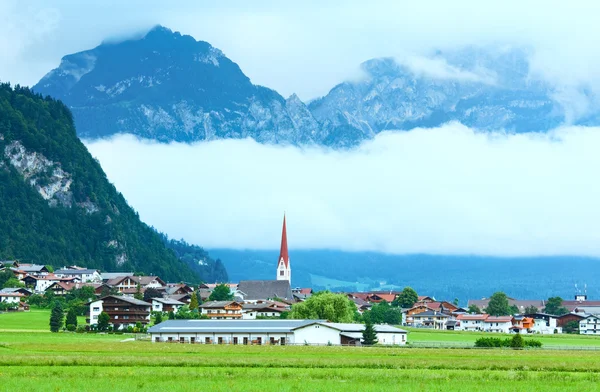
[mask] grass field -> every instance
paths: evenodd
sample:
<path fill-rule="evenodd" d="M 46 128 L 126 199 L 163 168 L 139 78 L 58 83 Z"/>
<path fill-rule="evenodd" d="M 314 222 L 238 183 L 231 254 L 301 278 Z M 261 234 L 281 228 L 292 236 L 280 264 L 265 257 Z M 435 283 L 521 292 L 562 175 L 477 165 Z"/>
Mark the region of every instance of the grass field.
<path fill-rule="evenodd" d="M 600 353 L 591 351 L 438 349 L 412 348 L 271 346 L 213 346 L 182 344 L 157 344 L 146 341 L 123 341 L 132 335 L 47 333 L 41 329 L 48 323 L 41 313 L 0 314 L 0 329 L 14 332 L 0 332 L 0 391 L 17 391 L 24 390 L 47 391 L 93 390 L 104 391 L 142 390 L 195 391 L 200 389 L 213 391 L 371 391 L 392 390 L 415 391 L 531 391 L 600 390 Z M 456 336 L 466 340 L 469 335 L 417 331 L 409 333 L 409 338 L 428 339 Z M 21 315 L 21 327 L 29 326 L 30 332 L 17 332 L 19 318 L 14 315 Z M 7 329 L 6 320 L 11 320 Z"/>

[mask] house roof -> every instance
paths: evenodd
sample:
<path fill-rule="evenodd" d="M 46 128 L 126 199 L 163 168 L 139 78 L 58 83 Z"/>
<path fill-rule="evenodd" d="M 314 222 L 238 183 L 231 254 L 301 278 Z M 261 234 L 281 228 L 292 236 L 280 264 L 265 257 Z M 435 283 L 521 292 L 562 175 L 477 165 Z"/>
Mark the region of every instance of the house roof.
<path fill-rule="evenodd" d="M 499 323 L 512 322 L 512 316 L 488 316 L 485 321 L 485 322 L 490 323 L 495 322 Z"/>
<path fill-rule="evenodd" d="M 238 302 L 234 301 L 209 301 L 199 306 L 201 308 L 223 308 L 230 305 L 235 304 L 240 305 Z"/>
<path fill-rule="evenodd" d="M 44 270 L 48 271 L 45 265 L 29 264 L 20 264 L 18 268 L 23 271 L 28 272 L 41 272 Z"/>
<path fill-rule="evenodd" d="M 535 307 L 540 310 L 545 307 L 545 300 L 517 300 L 512 298 L 508 298 L 509 306 L 515 306 L 521 311 L 528 307 Z M 481 309 L 485 309 L 488 305 L 490 300 L 489 298 L 484 298 L 479 300 L 468 300 L 468 306 L 475 305 Z"/>
<path fill-rule="evenodd" d="M 318 322 L 319 324 L 327 326 L 331 328 L 336 329 L 342 332 L 362 332 L 366 326 L 364 324 L 350 323 L 338 323 L 322 322 Z M 375 324 L 374 328 L 376 332 L 401 333 L 407 333 L 407 331 L 401 329 L 390 325 L 384 324 Z"/>
<path fill-rule="evenodd" d="M 21 292 L 22 294 L 26 294 L 22 292 L 24 291 L 30 294 L 31 294 L 31 291 L 25 288 L 2 288 L 1 290 L 0 288 L 0 293 L 8 293 Z"/>
<path fill-rule="evenodd" d="M 17 292 L 5 293 L 7 292 L 0 292 L 0 297 L 21 297 L 25 296 L 24 294 Z"/>
<path fill-rule="evenodd" d="M 396 295 L 394 294 L 373 294 L 369 297 L 372 301 L 375 296 L 383 301 L 384 300 L 387 302 L 393 302 L 396 297 Z"/>
<path fill-rule="evenodd" d="M 102 280 L 109 280 L 114 279 L 120 277 L 132 276 L 135 274 L 132 272 L 102 272 L 101 275 Z"/>
<path fill-rule="evenodd" d="M 185 305 L 184 303 L 172 298 L 152 298 L 152 301 L 156 301 L 162 303 L 166 305 Z"/>
<path fill-rule="evenodd" d="M 470 320 L 475 321 L 480 320 L 482 321 L 486 319 L 490 316 L 486 314 L 461 314 L 457 316 L 457 320 Z"/>
<path fill-rule="evenodd" d="M 437 317 L 448 318 L 449 316 L 441 312 L 432 310 L 428 310 L 420 313 L 416 313 L 412 315 L 413 318 L 424 317 L 430 317 L 435 316 Z"/>
<path fill-rule="evenodd" d="M 138 300 L 132 297 L 124 296 L 111 295 L 100 298 L 100 300 L 103 300 L 110 297 L 127 302 L 131 304 L 138 305 L 142 305 L 151 306 L 151 304 L 147 302 L 140 300 Z"/>
<path fill-rule="evenodd" d="M 175 300 L 181 301 L 187 299 L 185 298 L 189 299 L 191 296 L 188 294 L 176 294 L 174 295 L 170 295 L 166 298 L 176 299 Z"/>
<path fill-rule="evenodd" d="M 324 320 L 167 320 L 148 329 L 148 333 L 204 333 L 258 333 L 262 332 L 279 333 L 292 333 L 294 329 Z"/>
<path fill-rule="evenodd" d="M 242 296 L 244 300 L 248 300 L 271 299 L 276 297 L 289 300 L 294 298 L 293 297 L 290 286 L 289 281 L 285 280 L 242 280 L 238 286 L 238 293 Z"/>
<path fill-rule="evenodd" d="M 70 269 L 61 269 L 59 270 L 54 272 L 54 274 L 71 275 L 75 275 L 92 274 L 96 272 L 98 272 L 98 270 L 92 269 L 76 269 L 78 270 Z"/>

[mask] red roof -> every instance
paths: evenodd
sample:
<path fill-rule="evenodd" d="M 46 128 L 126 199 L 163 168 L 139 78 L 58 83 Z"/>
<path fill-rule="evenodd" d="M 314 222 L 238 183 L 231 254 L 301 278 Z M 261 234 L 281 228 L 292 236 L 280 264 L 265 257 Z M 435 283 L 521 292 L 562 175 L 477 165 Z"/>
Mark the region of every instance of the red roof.
<path fill-rule="evenodd" d="M 457 316 L 457 320 L 486 320 L 489 316 L 486 314 L 461 314 Z"/>
<path fill-rule="evenodd" d="M 289 266 L 289 258 L 287 241 L 286 224 L 286 219 L 284 214 L 282 233 L 281 246 L 280 251 L 279 262 L 282 258 L 284 262 L 287 269 Z"/>
<path fill-rule="evenodd" d="M 508 322 L 512 322 L 513 317 L 511 316 L 488 316 L 485 322 L 498 322 L 503 323 Z"/>

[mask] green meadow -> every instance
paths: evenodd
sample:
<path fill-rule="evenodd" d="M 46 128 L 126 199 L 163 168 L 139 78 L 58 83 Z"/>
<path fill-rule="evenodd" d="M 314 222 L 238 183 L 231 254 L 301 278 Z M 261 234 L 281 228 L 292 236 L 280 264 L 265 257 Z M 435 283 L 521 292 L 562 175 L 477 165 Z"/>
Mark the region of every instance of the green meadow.
<path fill-rule="evenodd" d="M 206 390 L 215 391 L 371 391 L 392 390 L 415 391 L 531 391 L 600 390 L 600 351 L 552 350 L 466 349 L 354 347 L 260 346 L 231 346 L 152 343 L 148 341 L 132 340 L 134 335 L 46 333 L 47 318 L 39 312 L 0 314 L 0 391 L 30 390 L 35 391 L 98 391 L 151 390 L 188 391 Z M 409 339 L 449 339 L 454 341 L 471 339 L 467 334 L 415 330 L 409 333 Z M 580 347 L 579 337 L 564 338 L 567 345 L 574 339 Z"/>

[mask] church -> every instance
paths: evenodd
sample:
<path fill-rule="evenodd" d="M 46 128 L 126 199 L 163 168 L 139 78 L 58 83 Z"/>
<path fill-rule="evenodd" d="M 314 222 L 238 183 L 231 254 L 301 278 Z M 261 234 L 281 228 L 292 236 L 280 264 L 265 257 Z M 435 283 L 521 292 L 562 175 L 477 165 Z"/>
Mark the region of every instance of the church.
<path fill-rule="evenodd" d="M 270 280 L 243 280 L 239 282 L 236 293 L 236 297 L 245 302 L 250 303 L 263 300 L 267 300 L 277 298 L 283 299 L 289 301 L 293 301 L 293 296 L 291 288 L 291 267 L 288 249 L 287 237 L 286 218 L 284 214 L 280 251 L 276 269 L 276 279 Z"/>
<path fill-rule="evenodd" d="M 287 240 L 286 219 L 284 214 L 282 233 L 280 252 L 277 269 L 276 280 L 286 280 L 291 283 L 291 268 L 288 250 Z"/>

